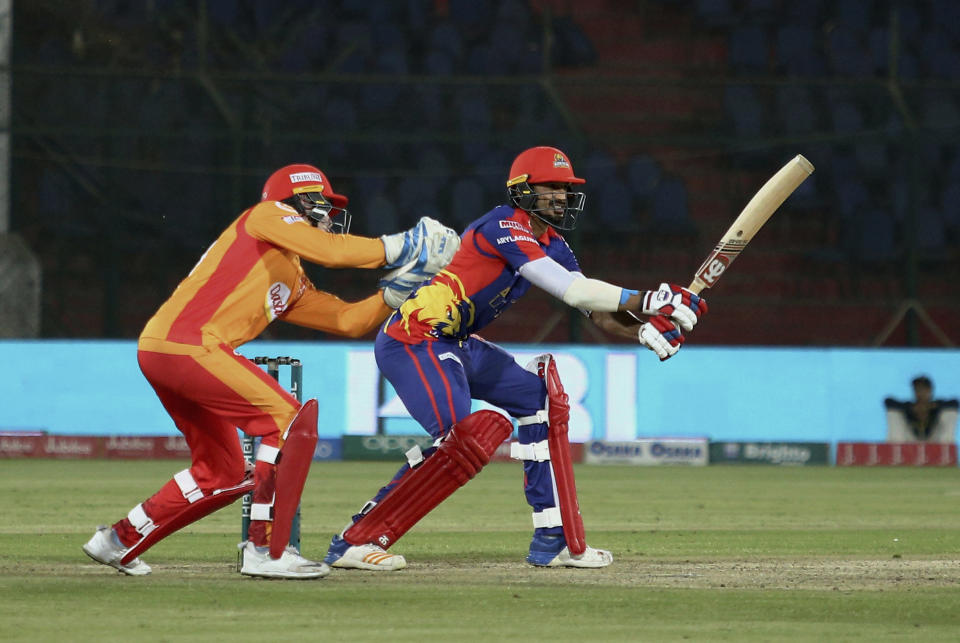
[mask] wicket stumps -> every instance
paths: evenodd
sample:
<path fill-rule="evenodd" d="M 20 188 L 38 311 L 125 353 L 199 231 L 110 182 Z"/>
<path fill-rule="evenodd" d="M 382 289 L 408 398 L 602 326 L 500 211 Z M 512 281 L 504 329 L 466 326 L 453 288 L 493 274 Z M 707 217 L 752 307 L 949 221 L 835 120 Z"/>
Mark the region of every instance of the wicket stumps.
<path fill-rule="evenodd" d="M 290 370 L 289 391 L 296 398 L 298 402 L 302 402 L 302 365 L 299 359 L 288 357 L 270 357 L 261 356 L 252 358 L 254 363 L 261 366 L 265 366 L 268 374 L 279 382 L 280 378 L 280 366 L 289 366 Z M 249 493 L 242 497 L 241 512 L 241 540 L 245 542 L 248 538 L 250 519 L 250 511 L 253 494 Z M 242 448 L 245 459 L 250 463 L 254 463 L 256 447 L 258 440 L 252 436 L 243 435 Z M 289 544 L 300 550 L 300 526 L 301 516 L 299 505 L 291 527 Z"/>

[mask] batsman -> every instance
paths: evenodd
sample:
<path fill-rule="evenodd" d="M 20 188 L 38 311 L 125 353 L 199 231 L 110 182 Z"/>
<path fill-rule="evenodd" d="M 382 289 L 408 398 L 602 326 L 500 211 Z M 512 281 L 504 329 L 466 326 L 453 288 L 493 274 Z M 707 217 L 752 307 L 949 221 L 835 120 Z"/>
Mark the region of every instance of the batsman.
<path fill-rule="evenodd" d="M 100 526 L 82 549 L 88 556 L 127 575 L 146 575 L 152 569 L 138 557 L 156 542 L 253 491 L 248 542 L 242 543 L 242 574 L 258 577 L 309 579 L 329 574 L 328 565 L 308 560 L 288 544 L 291 527 L 317 442 L 318 400 L 301 404 L 272 378 L 234 349 L 256 337 L 275 319 L 354 338 L 375 329 L 421 280 L 431 276 L 450 260 L 460 240 L 454 231 L 424 216 L 413 229 L 373 239 L 349 234 L 348 198 L 335 192 L 324 173 L 312 165 L 296 164 L 277 169 L 264 184 L 260 202 L 245 210 L 221 234 L 143 329 L 138 344 L 139 366 L 190 448 L 191 464 L 111 526 Z M 301 259 L 329 268 L 392 268 L 375 294 L 352 304 L 315 288 L 304 272 Z M 247 469 L 236 427 L 261 439 L 254 466 Z"/>
<path fill-rule="evenodd" d="M 535 285 L 583 312 L 604 331 L 638 340 L 664 360 L 675 354 L 708 305 L 690 290 L 665 283 L 650 292 L 628 289 L 585 276 L 560 232 L 574 229 L 586 196 L 572 187 L 586 182 L 575 176 L 568 156 L 554 147 L 535 147 L 522 152 L 513 162 L 506 185 L 509 204 L 496 207 L 470 224 L 461 236 L 460 246 L 449 265 L 416 289 L 387 320 L 376 337 L 376 362 L 411 414 L 435 440 L 431 448 L 409 450 L 406 462 L 332 541 L 324 561 L 333 567 L 391 571 L 407 566 L 403 556 L 386 551 L 417 522 L 484 468 L 499 445 L 513 434 L 512 422 L 496 411 L 470 412 L 472 399 L 484 400 L 506 411 L 516 420 L 518 437 L 510 455 L 523 462 L 525 497 L 532 510 L 533 534 L 526 561 L 535 566 L 597 568 L 612 564 L 611 552 L 586 545 L 569 451 L 568 433 L 569 405 L 554 359 L 541 354 L 523 369 L 505 350 L 475 335 Z"/>

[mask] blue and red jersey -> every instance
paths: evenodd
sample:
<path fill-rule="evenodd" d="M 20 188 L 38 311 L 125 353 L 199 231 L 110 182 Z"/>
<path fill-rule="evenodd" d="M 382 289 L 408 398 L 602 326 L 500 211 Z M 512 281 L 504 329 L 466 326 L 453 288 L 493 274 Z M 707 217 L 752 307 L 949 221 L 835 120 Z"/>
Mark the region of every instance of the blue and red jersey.
<path fill-rule="evenodd" d="M 548 256 L 571 272 L 581 272 L 576 257 L 561 235 L 551 227 L 538 238 L 534 237 L 528 212 L 502 204 L 470 224 L 463 234 L 460 247 L 448 266 L 414 292 L 388 321 L 383 332 L 404 343 L 417 343 L 425 339 L 445 337 L 463 339 L 485 327 L 528 291 L 531 284 L 518 271 L 526 263 Z"/>

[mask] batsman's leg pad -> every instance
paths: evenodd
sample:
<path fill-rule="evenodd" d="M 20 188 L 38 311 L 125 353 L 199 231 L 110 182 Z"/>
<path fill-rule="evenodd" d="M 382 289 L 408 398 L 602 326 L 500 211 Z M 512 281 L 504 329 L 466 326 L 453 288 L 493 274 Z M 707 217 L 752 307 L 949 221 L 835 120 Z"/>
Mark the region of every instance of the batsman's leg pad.
<path fill-rule="evenodd" d="M 513 430 L 511 422 L 496 411 L 482 410 L 469 415 L 452 427 L 435 452 L 418 466 L 407 473 L 391 492 L 343 534 L 343 539 L 354 545 L 374 543 L 386 549 L 398 540 L 424 516 L 472 478 L 487 464 L 499 445 L 509 438 Z"/>
<path fill-rule="evenodd" d="M 318 406 L 316 398 L 305 402 L 285 433 L 281 448 L 273 453 L 277 469 L 272 515 L 273 526 L 270 537 L 270 556 L 277 560 L 283 555 L 289 540 L 293 522 L 312 461 L 318 439 L 317 427 L 318 419 Z M 251 519 L 255 518 L 251 507 Z"/>
<path fill-rule="evenodd" d="M 185 469 L 174 476 L 175 480 L 189 503 L 184 509 L 161 524 L 156 524 L 145 512 L 142 505 L 138 505 L 131 510 L 127 517 L 131 524 L 142 536 L 140 540 L 129 548 L 121 560 L 121 564 L 127 565 L 154 544 L 178 530 L 230 504 L 252 490 L 254 486 L 252 476 L 248 476 L 238 485 L 213 491 L 205 495 L 196 484 L 189 470 Z"/>
<path fill-rule="evenodd" d="M 563 388 L 554 359 L 551 354 L 543 354 L 533 359 L 526 365 L 526 369 L 535 373 L 545 381 L 547 392 L 546 408 L 535 415 L 518 419 L 518 424 L 548 422 L 548 435 L 546 444 L 520 445 L 511 453 L 516 457 L 527 460 L 550 460 L 556 491 L 557 507 L 552 511 L 548 509 L 533 515 L 535 527 L 555 526 L 559 518 L 569 551 L 574 555 L 580 555 L 587 549 L 582 518 L 579 509 L 568 436 L 569 410 L 569 399 Z"/>

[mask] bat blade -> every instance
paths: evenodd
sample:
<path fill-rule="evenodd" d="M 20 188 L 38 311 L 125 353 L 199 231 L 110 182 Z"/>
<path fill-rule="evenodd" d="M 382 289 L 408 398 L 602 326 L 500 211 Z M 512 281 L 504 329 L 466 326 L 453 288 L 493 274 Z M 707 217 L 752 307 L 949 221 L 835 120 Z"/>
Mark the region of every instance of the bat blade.
<path fill-rule="evenodd" d="M 757 232 L 780 206 L 814 170 L 814 166 L 802 155 L 797 155 L 772 176 L 750 200 L 697 271 L 688 289 L 699 294 L 702 290 L 714 286 L 719 278 L 750 241 Z"/>

